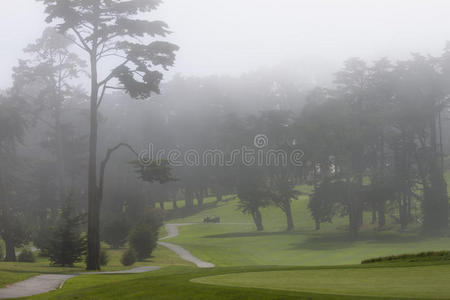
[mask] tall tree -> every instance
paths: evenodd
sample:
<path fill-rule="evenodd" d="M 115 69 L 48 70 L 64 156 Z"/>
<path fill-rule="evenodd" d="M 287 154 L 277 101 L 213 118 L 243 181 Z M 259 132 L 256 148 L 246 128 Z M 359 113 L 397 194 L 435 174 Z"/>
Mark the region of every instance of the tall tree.
<path fill-rule="evenodd" d="M 12 199 L 14 192 L 12 188 L 14 181 L 14 172 L 18 163 L 16 151 L 16 146 L 21 140 L 25 132 L 26 123 L 17 107 L 11 99 L 7 99 L 0 97 L 0 193 L 0 235 L 5 242 L 6 250 L 6 261 L 16 261 L 15 248 L 21 246 L 26 240 L 26 232 L 21 219 L 23 212 Z"/>
<path fill-rule="evenodd" d="M 87 270 L 100 270 L 99 256 L 100 250 L 99 225 L 100 203 L 97 199 L 98 188 L 97 183 L 97 150 L 98 128 L 98 110 L 108 89 L 116 89 L 124 91 L 134 98 L 139 99 L 146 99 L 153 93 L 160 93 L 159 85 L 163 77 L 162 73 L 156 69 L 160 67 L 166 69 L 173 65 L 178 46 L 165 41 L 154 41 L 154 37 L 164 37 L 169 33 L 167 24 L 160 21 L 149 21 L 137 18 L 143 14 L 151 12 L 161 4 L 161 0 L 131 0 L 127 1 L 113 0 L 69 0 L 65 1 L 51 0 L 38 0 L 45 3 L 48 23 L 58 21 L 58 29 L 62 32 L 71 32 L 77 37 L 73 42 L 89 55 L 90 73 L 90 129 L 89 152 L 88 185 L 88 247 Z M 113 58 L 113 63 L 121 60 L 111 72 L 102 78 L 100 73 L 105 72 L 105 63 L 109 58 Z"/>
<path fill-rule="evenodd" d="M 260 209 L 267 206 L 271 199 L 271 192 L 267 182 L 267 178 L 261 174 L 261 170 L 258 171 L 257 168 L 244 167 L 239 170 L 240 174 L 236 184 L 237 195 L 239 199 L 238 207 L 243 213 L 250 214 L 255 224 L 258 231 L 263 231 L 264 229 Z"/>
<path fill-rule="evenodd" d="M 70 51 L 71 41 L 51 28 L 47 28 L 36 42 L 28 46 L 25 51 L 28 57 L 19 61 L 19 66 L 14 69 L 14 92 L 29 100 L 33 118 L 40 120 L 49 127 L 49 135 L 44 142 L 51 153 L 56 155 L 59 196 L 60 204 L 66 197 L 66 163 L 65 158 L 69 156 L 65 151 L 70 130 L 68 124 L 63 119 L 63 110 L 70 100 L 82 97 L 82 92 L 71 80 L 78 78 L 82 69 L 86 64 L 75 54 Z"/>

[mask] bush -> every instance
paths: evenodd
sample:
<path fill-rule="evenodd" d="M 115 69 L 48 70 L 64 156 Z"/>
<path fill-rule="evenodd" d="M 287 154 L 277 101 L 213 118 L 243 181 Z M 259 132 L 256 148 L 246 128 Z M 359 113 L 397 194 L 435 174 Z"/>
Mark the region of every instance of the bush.
<path fill-rule="evenodd" d="M 107 222 L 103 228 L 102 233 L 102 239 L 109 244 L 112 248 L 117 249 L 124 245 L 127 239 L 129 233 L 130 227 L 127 222 L 122 219 L 115 219 Z"/>
<path fill-rule="evenodd" d="M 100 251 L 100 265 L 102 266 L 106 266 L 108 264 L 109 260 L 109 256 L 107 252 L 107 250 L 102 248 Z"/>
<path fill-rule="evenodd" d="M 158 229 L 163 225 L 164 219 L 164 211 L 160 209 L 156 208 L 153 208 L 152 210 L 146 211 L 140 221 L 142 221 L 139 223 L 143 223 L 148 224 L 153 227 L 151 228 Z"/>
<path fill-rule="evenodd" d="M 27 249 L 24 249 L 18 256 L 18 261 L 21 262 L 32 263 L 36 261 L 36 259 L 34 254 L 31 250 Z"/>
<path fill-rule="evenodd" d="M 157 229 L 155 230 L 151 225 L 147 224 L 139 224 L 133 228 L 130 234 L 129 239 L 130 246 L 136 251 L 137 257 L 140 261 L 150 257 L 152 252 L 157 247 L 158 234 Z"/>
<path fill-rule="evenodd" d="M 365 264 L 383 262 L 393 262 L 404 261 L 409 262 L 432 261 L 442 261 L 446 260 L 446 261 L 450 260 L 450 251 L 429 251 L 427 252 L 422 252 L 414 254 L 407 254 L 393 255 L 384 257 L 380 257 L 368 259 L 361 261 L 361 264 Z"/>
<path fill-rule="evenodd" d="M 133 249 L 127 249 L 123 254 L 121 259 L 121 263 L 125 266 L 129 266 L 133 265 L 136 261 L 136 251 Z"/>

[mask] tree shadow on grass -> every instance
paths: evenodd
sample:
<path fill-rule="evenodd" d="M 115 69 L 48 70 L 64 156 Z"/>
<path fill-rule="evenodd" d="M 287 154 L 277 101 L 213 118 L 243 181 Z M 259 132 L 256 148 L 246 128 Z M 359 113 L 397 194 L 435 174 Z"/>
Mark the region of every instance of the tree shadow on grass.
<path fill-rule="evenodd" d="M 403 244 L 414 243 L 428 240 L 429 237 L 417 234 L 402 234 L 398 232 L 378 232 L 374 231 L 372 232 L 361 232 L 357 238 L 351 238 L 347 232 L 327 233 L 317 233 L 309 237 L 304 241 L 292 244 L 293 249 L 318 250 L 332 250 L 343 249 L 352 247 L 355 243 L 362 242 L 369 244 L 390 244 L 394 243 L 399 244 Z"/>
<path fill-rule="evenodd" d="M 309 233 L 311 232 L 309 232 L 291 231 L 293 232 L 287 231 L 268 232 L 262 231 L 264 232 L 260 232 L 254 231 L 256 232 L 235 232 L 219 234 L 214 235 L 204 236 L 204 238 L 243 238 L 250 237 L 271 236 L 292 236 Z"/>

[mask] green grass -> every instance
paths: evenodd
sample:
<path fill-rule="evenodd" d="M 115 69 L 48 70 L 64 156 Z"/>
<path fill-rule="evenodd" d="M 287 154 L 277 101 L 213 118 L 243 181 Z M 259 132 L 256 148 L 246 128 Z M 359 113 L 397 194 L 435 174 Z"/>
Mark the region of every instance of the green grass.
<path fill-rule="evenodd" d="M 205 204 L 212 203 L 216 201 L 216 197 L 214 196 L 207 196 L 209 197 L 205 197 L 203 203 Z M 164 208 L 169 211 L 173 209 L 173 202 L 171 201 L 169 201 L 164 203 Z M 183 200 L 178 200 L 176 201 L 177 205 L 177 208 L 183 208 L 185 205 L 185 201 Z M 194 199 L 194 205 L 196 205 L 198 204 L 198 200 L 196 199 Z M 158 203 L 156 207 L 160 207 Z M 224 197 L 226 197 L 225 195 Z"/>
<path fill-rule="evenodd" d="M 36 263 L 21 263 L 17 262 L 13 263 L 9 262 L 0 262 L 0 287 L 16 282 L 41 274 L 74 274 L 86 272 L 84 263 L 77 263 L 73 268 L 65 267 L 59 267 L 51 266 L 47 258 L 38 257 Z M 191 266 L 193 265 L 179 258 L 180 257 L 168 249 L 159 245 L 154 251 L 151 258 L 137 263 L 130 267 L 124 267 L 120 262 L 121 255 L 125 249 L 113 250 L 108 250 L 110 260 L 107 266 L 102 267 L 102 271 L 118 271 L 143 266 L 167 266 L 172 265 Z"/>
<path fill-rule="evenodd" d="M 425 299 L 446 298 L 450 296 L 450 265 L 442 265 L 438 266 L 399 267 L 391 268 L 359 268 L 337 269 L 307 270 L 285 271 L 255 272 L 221 275 L 194 279 L 193 282 L 207 284 L 251 288 L 257 288 L 325 294 L 363 296 L 396 297 L 425 298 Z"/>
<path fill-rule="evenodd" d="M 421 298 L 428 299 L 449 297 L 450 265 L 417 265 L 413 267 L 395 266 L 387 266 L 362 265 L 334 267 L 272 267 L 262 266 L 217 268 L 213 269 L 201 269 L 190 267 L 168 267 L 161 270 L 142 274 L 114 275 L 84 275 L 69 280 L 61 290 L 28 298 L 34 300 L 86 299 L 107 300 L 123 299 L 182 300 L 220 300 L 245 299 L 252 300 L 329 299 L 368 299 L 370 294 L 372 299 L 416 299 Z"/>
<path fill-rule="evenodd" d="M 2 271 L 0 271 L 0 288 L 4 287 L 15 282 L 17 282 L 22 281 L 34 276 L 39 275 L 35 273 L 22 272 Z"/>
<path fill-rule="evenodd" d="M 425 295 L 430 298 L 449 297 L 450 292 L 446 287 L 450 279 L 450 265 L 437 265 L 443 262 L 429 262 L 415 263 L 412 269 L 407 261 L 349 266 L 368 258 L 434 250 L 445 250 L 450 248 L 449 237 L 429 238 L 421 237 L 419 224 L 411 224 L 406 231 L 400 231 L 398 224 L 389 223 L 387 230 L 379 231 L 370 223 L 370 214 L 365 215 L 363 227 L 357 240 L 348 239 L 347 227 L 348 219 L 343 217 L 335 218 L 332 224 L 323 224 L 319 231 L 314 230 L 314 223 L 307 209 L 309 187 L 303 186 L 298 189 L 305 193 L 292 206 L 296 231 L 285 232 L 285 217 L 279 208 L 269 207 L 262 210 L 265 232 L 256 232 L 251 217 L 237 211 L 237 200 L 224 201 L 214 207 L 184 218 L 170 220 L 171 223 L 200 223 L 180 227 L 180 235 L 167 241 L 183 246 L 199 258 L 216 264 L 218 268 L 206 270 L 193 267 L 165 248 L 157 248 L 152 259 L 132 266 L 154 265 L 169 266 L 161 270 L 142 274 L 112 275 L 82 275 L 68 281 L 63 289 L 43 295 L 33 297 L 29 299 L 193 299 L 197 300 L 226 299 L 367 299 L 370 294 L 379 298 L 408 297 L 417 298 Z M 20 280 L 20 276 L 30 276 L 42 273 L 76 273 L 84 271 L 81 265 L 69 270 L 49 267 L 48 261 L 39 261 L 33 264 L 12 264 L 0 263 L 0 284 Z M 119 261 L 122 250 L 110 250 L 111 262 L 105 270 L 124 270 Z M 221 224 L 200 224 L 206 215 L 215 215 L 221 217 Z M 216 201 L 212 197 L 207 199 L 206 203 Z M 166 231 L 162 228 L 160 233 L 163 237 Z M 423 285 L 416 283 L 422 280 Z"/>
<path fill-rule="evenodd" d="M 207 287 L 189 281 L 193 278 L 223 273 L 240 271 L 238 268 L 229 270 L 204 270 L 195 268 L 179 267 L 170 267 L 162 270 L 143 274 L 121 275 L 90 275 L 77 277 L 72 279 L 67 282 L 62 290 L 55 291 L 44 295 L 32 297 L 28 299 L 62 299 L 66 300 L 75 299 L 118 299 L 148 299 L 157 300 L 161 299 L 174 300 L 187 300 L 191 299 L 200 300 L 223 299 L 258 299 L 262 300 L 275 299 L 301 299 L 297 293 L 274 293 L 270 291 L 260 291 L 237 288 Z"/>
<path fill-rule="evenodd" d="M 380 231 L 376 230 L 376 226 L 370 224 L 371 219 L 369 214 L 365 215 L 364 224 L 358 239 L 354 240 L 349 239 L 347 229 L 348 219 L 344 217 L 336 217 L 331 224 L 322 224 L 320 231 L 314 230 L 314 222 L 309 213 L 307 207 L 308 195 L 302 195 L 292 204 L 296 232 L 285 232 L 285 218 L 281 210 L 275 207 L 269 207 L 262 210 L 265 232 L 256 232 L 251 217 L 237 211 L 237 200 L 220 203 L 219 206 L 188 217 L 172 220 L 173 223 L 201 222 L 205 216 L 210 215 L 220 216 L 222 224 L 198 224 L 180 227 L 180 235 L 168 241 L 182 246 L 191 251 L 195 256 L 220 266 L 259 265 L 301 265 L 305 266 L 355 264 L 369 258 L 415 252 L 446 250 L 450 248 L 450 241 L 448 237 L 427 238 L 421 235 L 419 224 L 412 224 L 408 227 L 408 231 L 401 231 L 398 225 L 390 224 L 386 230 Z M 302 191 L 307 192 L 308 187 L 301 187 Z"/>

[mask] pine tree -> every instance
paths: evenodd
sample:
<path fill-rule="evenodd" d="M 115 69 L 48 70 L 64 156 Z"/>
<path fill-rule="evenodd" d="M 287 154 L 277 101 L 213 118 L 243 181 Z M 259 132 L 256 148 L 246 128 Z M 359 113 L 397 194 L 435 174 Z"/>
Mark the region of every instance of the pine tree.
<path fill-rule="evenodd" d="M 48 249 L 44 249 L 48 252 L 50 260 L 53 264 L 63 266 L 73 266 L 76 262 L 80 262 L 86 251 L 86 237 L 81 234 L 80 226 L 84 223 L 85 215 L 83 214 L 76 214 L 69 198 L 62 209 L 58 224 L 52 231 L 50 240 L 48 245 Z"/>

